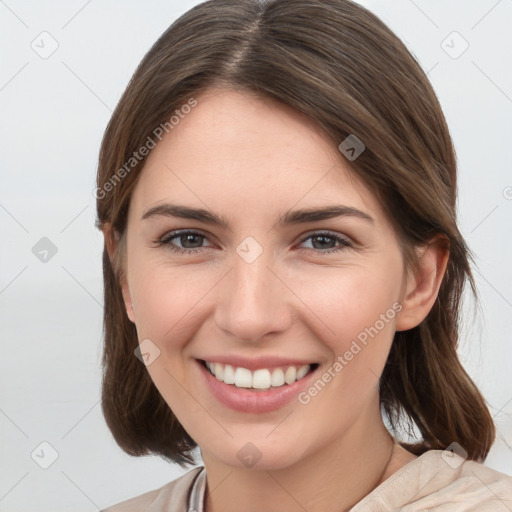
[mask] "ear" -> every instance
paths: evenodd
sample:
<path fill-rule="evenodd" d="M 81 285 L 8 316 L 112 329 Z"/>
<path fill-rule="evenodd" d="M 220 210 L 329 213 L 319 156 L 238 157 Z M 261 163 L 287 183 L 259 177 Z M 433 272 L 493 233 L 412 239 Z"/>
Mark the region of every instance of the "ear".
<path fill-rule="evenodd" d="M 106 248 L 113 268 L 114 268 L 115 257 L 117 257 L 116 252 L 119 248 L 119 235 L 112 227 L 111 223 L 104 223 L 101 228 L 104 238 Z M 127 315 L 131 322 L 135 324 L 135 315 L 131 297 L 126 278 L 125 272 L 121 272 L 120 279 L 120 284 Z"/>
<path fill-rule="evenodd" d="M 402 308 L 398 316 L 396 327 L 396 331 L 404 331 L 417 326 L 425 319 L 433 306 L 437 297 L 447 265 L 449 257 L 449 240 L 443 235 L 437 235 L 427 245 L 417 249 L 419 260 L 417 272 L 409 270 L 407 274 L 404 297 L 401 302 Z"/>

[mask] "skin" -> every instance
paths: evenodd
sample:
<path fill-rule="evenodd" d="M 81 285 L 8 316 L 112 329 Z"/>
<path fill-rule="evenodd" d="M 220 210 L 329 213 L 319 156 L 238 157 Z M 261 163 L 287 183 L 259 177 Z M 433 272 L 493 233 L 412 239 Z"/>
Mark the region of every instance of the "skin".
<path fill-rule="evenodd" d="M 196 97 L 198 105 L 151 151 L 131 199 L 127 227 L 125 271 L 122 287 L 128 316 L 137 328 L 139 342 L 149 337 L 162 353 L 147 369 L 158 389 L 190 436 L 199 444 L 207 473 L 206 511 L 210 512 L 259 511 L 263 510 L 336 512 L 350 508 L 389 476 L 417 457 L 393 442 L 380 416 L 378 384 L 396 330 L 408 330 L 423 321 L 434 303 L 449 256 L 435 242 L 418 249 L 420 268 L 418 274 L 405 269 L 398 239 L 377 199 L 350 171 L 349 164 L 315 124 L 304 115 L 275 101 L 227 89 L 212 89 Z M 218 403 L 197 377 L 196 358 L 225 353 L 249 356 L 274 355 L 304 358 L 318 363 L 325 372 L 365 327 L 371 326 L 396 302 L 402 309 L 306 406 L 296 400 L 276 411 L 259 415 L 233 411 Z M 374 223 L 355 217 L 343 217 L 283 227 L 276 226 L 278 217 L 288 210 L 337 204 L 354 207 L 373 217 Z M 141 220 L 144 211 L 166 202 L 206 209 L 229 220 L 230 230 L 194 220 L 157 216 Z M 171 244 L 199 252 L 182 255 L 156 243 L 172 231 L 192 228 L 205 235 L 188 241 L 176 236 Z M 250 264 L 235 251 L 248 235 L 254 238 L 264 251 Z M 246 467 L 236 453 L 250 441 L 262 455 L 253 467 Z M 332 239 L 307 238 L 325 230 L 354 242 L 352 247 L 344 247 Z M 108 224 L 103 230 L 111 257 L 117 247 Z M 341 251 L 327 255 L 324 251 L 341 247 Z"/>

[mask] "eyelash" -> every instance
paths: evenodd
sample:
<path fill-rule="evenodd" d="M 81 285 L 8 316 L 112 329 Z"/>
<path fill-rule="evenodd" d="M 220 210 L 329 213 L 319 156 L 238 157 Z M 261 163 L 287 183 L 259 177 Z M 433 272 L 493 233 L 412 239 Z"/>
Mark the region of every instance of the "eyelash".
<path fill-rule="evenodd" d="M 187 230 L 185 231 L 175 231 L 170 233 L 156 242 L 158 246 L 167 246 L 172 251 L 181 255 L 190 254 L 197 254 L 201 252 L 203 248 L 190 249 L 177 247 L 171 244 L 171 240 L 187 235 L 195 235 L 207 240 L 207 236 L 197 231 Z M 325 250 L 317 249 L 306 249 L 306 251 L 311 251 L 317 254 L 325 255 L 327 254 L 338 253 L 348 248 L 353 248 L 353 243 L 347 239 L 328 232 L 315 232 L 302 239 L 300 243 L 302 244 L 307 240 L 312 238 L 324 236 L 342 244 L 339 248 Z"/>

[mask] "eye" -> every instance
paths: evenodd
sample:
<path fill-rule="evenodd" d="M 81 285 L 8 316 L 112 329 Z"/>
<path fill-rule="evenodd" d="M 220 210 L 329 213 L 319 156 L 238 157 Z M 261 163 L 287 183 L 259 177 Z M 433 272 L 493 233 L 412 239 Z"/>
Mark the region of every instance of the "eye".
<path fill-rule="evenodd" d="M 170 233 L 156 243 L 160 246 L 166 246 L 174 252 L 181 254 L 196 254 L 200 252 L 203 241 L 207 239 L 206 235 L 196 231 L 186 230 L 188 231 L 175 231 Z M 172 242 L 176 239 L 183 246 L 181 247 L 177 246 Z"/>
<path fill-rule="evenodd" d="M 320 253 L 322 255 L 340 252 L 353 246 L 352 242 L 346 238 L 327 232 L 317 232 L 307 236 L 307 237 L 302 240 L 301 244 L 307 241 L 311 240 L 313 246 L 318 246 L 306 250 L 311 250 L 316 254 Z M 338 242 L 338 247 L 332 247 Z"/>
<path fill-rule="evenodd" d="M 204 248 L 203 244 L 205 240 L 208 240 L 207 236 L 197 231 L 188 230 L 182 231 L 175 231 L 168 234 L 156 242 L 158 246 L 165 246 L 170 250 L 179 254 L 196 254 L 201 253 Z M 312 251 L 313 253 L 322 255 L 340 252 L 353 246 L 352 242 L 346 238 L 329 232 L 315 232 L 302 239 L 301 245 L 310 240 L 314 248 L 306 248 L 307 251 Z M 177 241 L 181 246 L 176 246 Z"/>

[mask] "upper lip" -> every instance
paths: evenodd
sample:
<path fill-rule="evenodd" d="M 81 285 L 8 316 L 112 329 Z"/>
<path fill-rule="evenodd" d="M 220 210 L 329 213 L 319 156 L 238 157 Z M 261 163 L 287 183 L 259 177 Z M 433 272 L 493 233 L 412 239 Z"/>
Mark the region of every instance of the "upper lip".
<path fill-rule="evenodd" d="M 200 360 L 216 363 L 229 364 L 235 368 L 242 367 L 252 371 L 265 368 L 287 367 L 291 366 L 300 367 L 307 364 L 311 365 L 316 364 L 314 360 L 293 359 L 276 356 L 261 356 L 248 358 L 243 356 L 229 355 L 223 355 L 215 356 L 213 355 L 200 358 Z"/>

